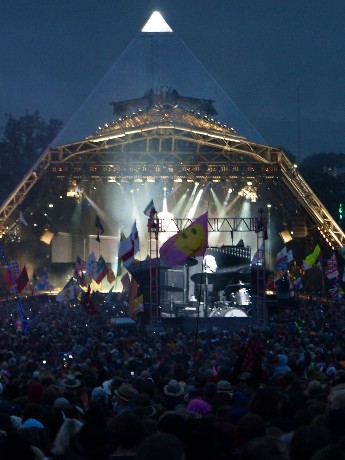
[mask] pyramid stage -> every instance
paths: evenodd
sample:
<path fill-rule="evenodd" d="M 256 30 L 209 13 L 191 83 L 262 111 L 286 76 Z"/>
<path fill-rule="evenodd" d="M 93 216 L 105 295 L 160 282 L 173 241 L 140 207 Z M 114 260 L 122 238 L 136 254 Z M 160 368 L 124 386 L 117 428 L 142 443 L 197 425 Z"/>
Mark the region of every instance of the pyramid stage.
<path fill-rule="evenodd" d="M 159 258 L 159 248 L 149 249 L 152 235 L 147 235 L 147 219 L 143 211 L 151 198 L 165 215 L 162 220 L 166 225 L 159 237 L 185 229 L 186 222 L 208 211 L 209 249 L 238 247 L 240 241 L 250 250 L 239 263 L 220 267 L 205 277 L 201 266 L 165 269 L 162 281 L 149 283 L 148 299 L 150 311 L 162 307 L 162 319 L 180 322 L 180 310 L 184 310 L 186 321 L 237 321 L 243 318 L 227 317 L 231 308 L 249 306 L 236 298 L 243 282 L 256 300 L 255 312 L 256 324 L 264 322 L 266 270 L 273 269 L 275 257 L 283 244 L 293 245 L 297 264 L 301 265 L 308 244 L 315 241 L 329 251 L 340 251 L 345 244 L 345 234 L 282 149 L 269 145 L 193 53 L 159 14 L 154 14 L 111 67 L 105 76 L 71 119 L 37 160 L 0 207 L 0 236 L 8 258 L 19 258 L 32 276 L 37 264 L 51 268 L 56 264 L 65 264 L 71 268 L 77 256 L 86 257 L 93 250 L 115 268 L 120 232 L 126 233 L 136 219 L 142 248 L 140 258 L 144 267 L 146 257 L 152 260 Z M 260 253 L 255 274 L 238 273 L 256 252 Z M 97 215 L 104 224 L 104 232 L 96 243 L 94 222 Z M 264 210 L 267 218 L 265 232 L 258 226 L 258 213 Z M 195 304 L 188 306 L 195 299 L 202 307 L 195 318 Z M 147 277 L 141 280 L 142 286 L 147 285 Z"/>

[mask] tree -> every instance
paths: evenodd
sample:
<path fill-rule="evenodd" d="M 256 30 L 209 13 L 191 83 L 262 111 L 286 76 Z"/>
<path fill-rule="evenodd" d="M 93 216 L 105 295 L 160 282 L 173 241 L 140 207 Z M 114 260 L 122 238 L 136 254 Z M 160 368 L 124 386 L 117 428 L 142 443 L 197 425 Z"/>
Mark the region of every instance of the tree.
<path fill-rule="evenodd" d="M 38 111 L 31 114 L 26 112 L 24 116 L 15 119 L 12 115 L 7 115 L 7 120 L 3 132 L 3 136 L 0 142 L 0 154 L 1 158 L 0 167 L 0 179 L 2 186 L 0 190 L 0 201 L 6 198 L 31 167 L 36 160 L 58 134 L 62 127 L 62 122 L 52 118 L 48 123 L 42 118 Z"/>

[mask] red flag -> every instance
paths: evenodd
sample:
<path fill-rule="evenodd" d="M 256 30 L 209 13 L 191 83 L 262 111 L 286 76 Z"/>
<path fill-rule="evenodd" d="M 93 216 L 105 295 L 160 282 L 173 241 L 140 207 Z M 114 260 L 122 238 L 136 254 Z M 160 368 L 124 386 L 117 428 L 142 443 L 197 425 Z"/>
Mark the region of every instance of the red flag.
<path fill-rule="evenodd" d="M 16 280 L 17 289 L 18 293 L 23 292 L 21 291 L 25 288 L 29 281 L 29 279 L 25 265 L 24 266 L 19 276 Z"/>
<path fill-rule="evenodd" d="M 5 271 L 4 272 L 6 287 L 8 288 L 12 288 L 13 286 L 13 284 L 9 267 L 5 267 Z"/>

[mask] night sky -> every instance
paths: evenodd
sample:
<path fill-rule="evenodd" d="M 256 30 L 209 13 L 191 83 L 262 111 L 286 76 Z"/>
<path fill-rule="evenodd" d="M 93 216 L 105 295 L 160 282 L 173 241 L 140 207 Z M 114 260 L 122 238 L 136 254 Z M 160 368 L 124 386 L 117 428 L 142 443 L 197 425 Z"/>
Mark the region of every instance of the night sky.
<path fill-rule="evenodd" d="M 344 137 L 345 129 L 345 1 L 336 0 L 185 0 L 0 0 L 0 122 L 4 124 L 4 114 L 19 116 L 38 110 L 45 119 L 56 118 L 66 123 L 72 116 L 151 15 L 153 10 L 159 10 L 172 29 L 180 36 L 270 145 L 285 148 L 301 159 L 310 154 L 322 152 L 345 153 Z M 300 122 L 300 138 L 298 134 L 298 118 Z"/>

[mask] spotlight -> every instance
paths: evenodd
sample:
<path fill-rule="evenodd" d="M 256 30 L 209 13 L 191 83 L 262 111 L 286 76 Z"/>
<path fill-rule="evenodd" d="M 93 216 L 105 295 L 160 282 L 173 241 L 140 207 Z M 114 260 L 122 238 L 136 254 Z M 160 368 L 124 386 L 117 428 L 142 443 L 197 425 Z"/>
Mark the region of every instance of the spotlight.
<path fill-rule="evenodd" d="M 247 185 L 242 188 L 238 193 L 238 195 L 243 197 L 244 198 L 249 200 L 252 202 L 256 202 L 258 198 L 257 193 L 257 188 L 252 186 L 252 182 L 247 182 Z"/>
<path fill-rule="evenodd" d="M 54 234 L 47 229 L 46 228 L 40 238 L 40 241 L 48 245 L 50 245 L 51 242 L 54 236 Z"/>
<path fill-rule="evenodd" d="M 80 197 L 83 192 L 83 190 L 79 188 L 78 184 L 77 184 L 76 180 L 70 180 L 67 192 L 67 197 L 78 198 Z"/>
<path fill-rule="evenodd" d="M 288 230 L 284 230 L 279 233 L 279 234 L 283 242 L 286 243 L 290 242 L 293 239 L 291 234 Z"/>

